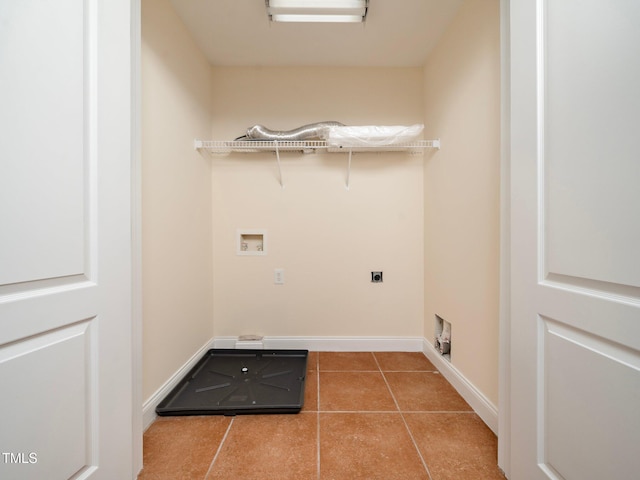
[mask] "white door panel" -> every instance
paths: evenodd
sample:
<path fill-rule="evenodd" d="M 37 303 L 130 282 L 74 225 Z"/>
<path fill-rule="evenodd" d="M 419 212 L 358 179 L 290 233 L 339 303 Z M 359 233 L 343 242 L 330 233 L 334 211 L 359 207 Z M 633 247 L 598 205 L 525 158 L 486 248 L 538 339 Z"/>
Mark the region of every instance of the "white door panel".
<path fill-rule="evenodd" d="M 130 177 L 131 159 L 131 8 L 128 0 L 61 0 L 54 2 L 31 0 L 7 0 L 0 3 L 0 207 L 0 413 L 0 479 L 133 479 L 132 456 L 131 243 Z"/>
<path fill-rule="evenodd" d="M 540 282 L 537 291 L 536 300 L 539 305 L 539 314 L 550 318 L 561 319 L 566 325 L 583 329 L 608 340 L 640 350 L 640 325 L 638 309 L 638 302 L 632 298 L 575 286 L 548 281 Z"/>
<path fill-rule="evenodd" d="M 514 1 L 510 2 L 511 123 L 511 273 L 510 478 L 583 480 L 605 478 L 634 479 L 640 469 L 637 447 L 640 443 L 640 308 L 640 165 L 637 147 L 640 116 L 640 4 L 630 0 Z"/>
<path fill-rule="evenodd" d="M 638 29 L 637 20 L 640 16 L 640 3 L 621 0 L 617 2 L 545 2 L 543 23 L 544 35 L 544 99 L 542 123 L 544 147 L 544 200 L 545 268 L 548 273 L 596 280 L 612 284 L 640 287 L 640 255 L 635 255 L 640 239 L 640 206 L 637 196 L 640 167 L 637 151 L 637 138 L 640 121 L 640 96 L 636 91 L 640 82 Z"/>
<path fill-rule="evenodd" d="M 21 454 L 33 463 L 15 463 L 2 459 L 3 478 L 47 478 L 68 479 L 75 474 L 89 469 L 92 464 L 92 448 L 96 448 L 92 436 L 92 430 L 97 428 L 95 412 L 97 398 L 94 383 L 97 377 L 95 357 L 95 345 L 91 337 L 96 328 L 91 321 L 84 321 L 14 343 L 0 348 L 0 382 L 6 390 L 0 401 L 1 408 L 4 413 L 3 428 L 11 437 L 3 441 L 4 453 Z"/>
<path fill-rule="evenodd" d="M 0 302 L 3 318 L 12 319 L 3 321 L 2 338 L 4 342 L 9 343 L 34 335 L 62 327 L 72 322 L 90 318 L 95 315 L 95 305 L 98 293 L 95 284 L 91 282 L 86 282 L 79 284 L 45 289 L 32 292 L 0 296 Z M 29 304 L 29 309 L 22 308 L 25 304 Z"/>
<path fill-rule="evenodd" d="M 539 384 L 539 430 L 540 456 L 545 459 L 545 466 L 559 477 L 568 479 L 631 478 L 640 470 L 640 460 L 637 455 L 637 443 L 628 441 L 637 437 L 640 426 L 640 417 L 637 413 L 637 407 L 640 403 L 640 356 L 638 352 L 621 345 L 587 333 L 583 330 L 567 327 L 565 323 L 541 317 L 540 321 Z"/>
<path fill-rule="evenodd" d="M 85 106 L 88 92 L 84 85 L 88 71 L 85 56 L 90 39 L 85 30 L 85 11 L 80 2 L 71 0 L 56 2 L 21 2 L 4 0 L 0 8 L 0 55 L 3 73 L 0 77 L 1 96 L 0 123 L 5 129 L 0 137 L 2 160 L 0 179 L 0 204 L 10 208 L 0 208 L 0 224 L 3 230 L 3 247 L 0 251 L 0 285 L 73 275 L 83 272 L 86 239 L 85 216 L 85 171 L 87 160 L 85 153 Z"/>

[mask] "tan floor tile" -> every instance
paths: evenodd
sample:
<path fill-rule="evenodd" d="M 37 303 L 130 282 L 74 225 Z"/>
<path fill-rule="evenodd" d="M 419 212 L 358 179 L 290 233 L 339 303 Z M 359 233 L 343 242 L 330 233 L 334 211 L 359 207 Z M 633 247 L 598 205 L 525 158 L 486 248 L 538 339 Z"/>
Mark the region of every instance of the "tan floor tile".
<path fill-rule="evenodd" d="M 405 418 L 415 440 L 428 466 L 433 480 L 469 480 L 473 479 L 494 480 L 501 480 L 505 478 L 497 467 L 497 438 L 476 414 L 469 414 L 439 413 L 434 414 L 424 413 L 405 413 Z"/>
<path fill-rule="evenodd" d="M 471 407 L 465 401 L 447 381 L 443 376 L 437 373 L 423 372 L 385 372 L 384 374 L 401 411 L 472 411 Z"/>
<path fill-rule="evenodd" d="M 427 480 L 428 476 L 417 451 L 407 431 L 401 416 L 396 413 L 320 413 L 320 480 Z"/>
<path fill-rule="evenodd" d="M 379 369 L 372 352 L 319 352 L 319 360 L 320 371 L 379 371 Z"/>
<path fill-rule="evenodd" d="M 317 478 L 317 413 L 301 413 L 296 415 L 244 415 L 235 417 L 228 436 L 206 480 L 311 480 Z"/>
<path fill-rule="evenodd" d="M 320 372 L 320 401 L 319 410 L 324 411 L 397 411 L 397 408 L 380 372 Z"/>
<path fill-rule="evenodd" d="M 143 460 L 144 468 L 138 480 L 203 480 L 231 421 L 228 417 L 218 416 L 179 416 L 177 417 L 159 417 L 145 432 L 143 442 Z"/>
<path fill-rule="evenodd" d="M 420 352 L 309 352 L 303 411 L 297 415 L 270 415 L 159 417 L 144 435 L 144 468 L 139 480 L 202 480 L 211 466 L 208 480 L 318 480 L 318 457 L 320 448 L 321 480 L 382 479 L 427 479 L 426 472 L 396 405 L 397 401 L 434 480 L 505 480 L 496 466 L 496 437 L 474 413 L 452 413 L 458 411 L 471 412 L 470 407 L 441 375 L 432 371 L 433 366 Z M 321 446 L 318 445 L 318 420 L 320 424 Z"/>
<path fill-rule="evenodd" d="M 433 365 L 422 352 L 375 352 L 374 355 L 382 371 L 435 371 L 436 369 Z"/>
<path fill-rule="evenodd" d="M 206 480 L 264 480 L 268 479 L 281 480 L 315 480 L 317 476 L 317 413 L 302 413 L 291 415 L 244 415 L 235 417 L 229 432 Z"/>
<path fill-rule="evenodd" d="M 305 381 L 305 388 L 304 403 L 302 411 L 304 412 L 317 411 L 318 409 L 318 371 L 309 372 L 308 370 Z"/>
<path fill-rule="evenodd" d="M 318 370 L 318 359 L 319 355 L 318 352 L 311 352 L 311 350 L 308 354 L 307 363 L 307 371 L 313 372 Z"/>

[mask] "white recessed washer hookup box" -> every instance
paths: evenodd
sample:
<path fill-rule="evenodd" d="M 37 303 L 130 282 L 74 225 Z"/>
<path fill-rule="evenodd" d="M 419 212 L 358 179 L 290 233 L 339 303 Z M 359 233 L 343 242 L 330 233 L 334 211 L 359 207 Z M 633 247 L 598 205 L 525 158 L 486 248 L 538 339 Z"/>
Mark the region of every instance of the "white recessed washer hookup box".
<path fill-rule="evenodd" d="M 263 255 L 267 255 L 267 231 L 264 229 L 237 229 L 237 255 L 252 256 Z"/>

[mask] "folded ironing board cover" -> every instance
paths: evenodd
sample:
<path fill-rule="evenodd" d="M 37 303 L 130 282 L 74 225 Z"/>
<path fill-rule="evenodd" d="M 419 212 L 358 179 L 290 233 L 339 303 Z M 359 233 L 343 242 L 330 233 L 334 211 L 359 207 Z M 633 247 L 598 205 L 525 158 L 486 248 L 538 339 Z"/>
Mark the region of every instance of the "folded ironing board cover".
<path fill-rule="evenodd" d="M 411 142 L 418 140 L 424 128 L 423 124 L 417 124 L 409 126 L 329 126 L 326 141 L 328 147 L 364 147 L 387 146 L 398 145 Z"/>

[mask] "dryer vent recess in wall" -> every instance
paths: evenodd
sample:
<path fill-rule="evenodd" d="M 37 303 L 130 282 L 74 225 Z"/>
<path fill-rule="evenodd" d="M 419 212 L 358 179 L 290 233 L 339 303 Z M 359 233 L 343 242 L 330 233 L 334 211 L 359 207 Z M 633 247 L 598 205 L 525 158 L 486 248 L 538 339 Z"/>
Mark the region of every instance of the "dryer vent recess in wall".
<path fill-rule="evenodd" d="M 438 315 L 435 315 L 435 319 L 434 346 L 446 360 L 451 361 L 451 355 L 452 333 L 451 324 Z"/>

